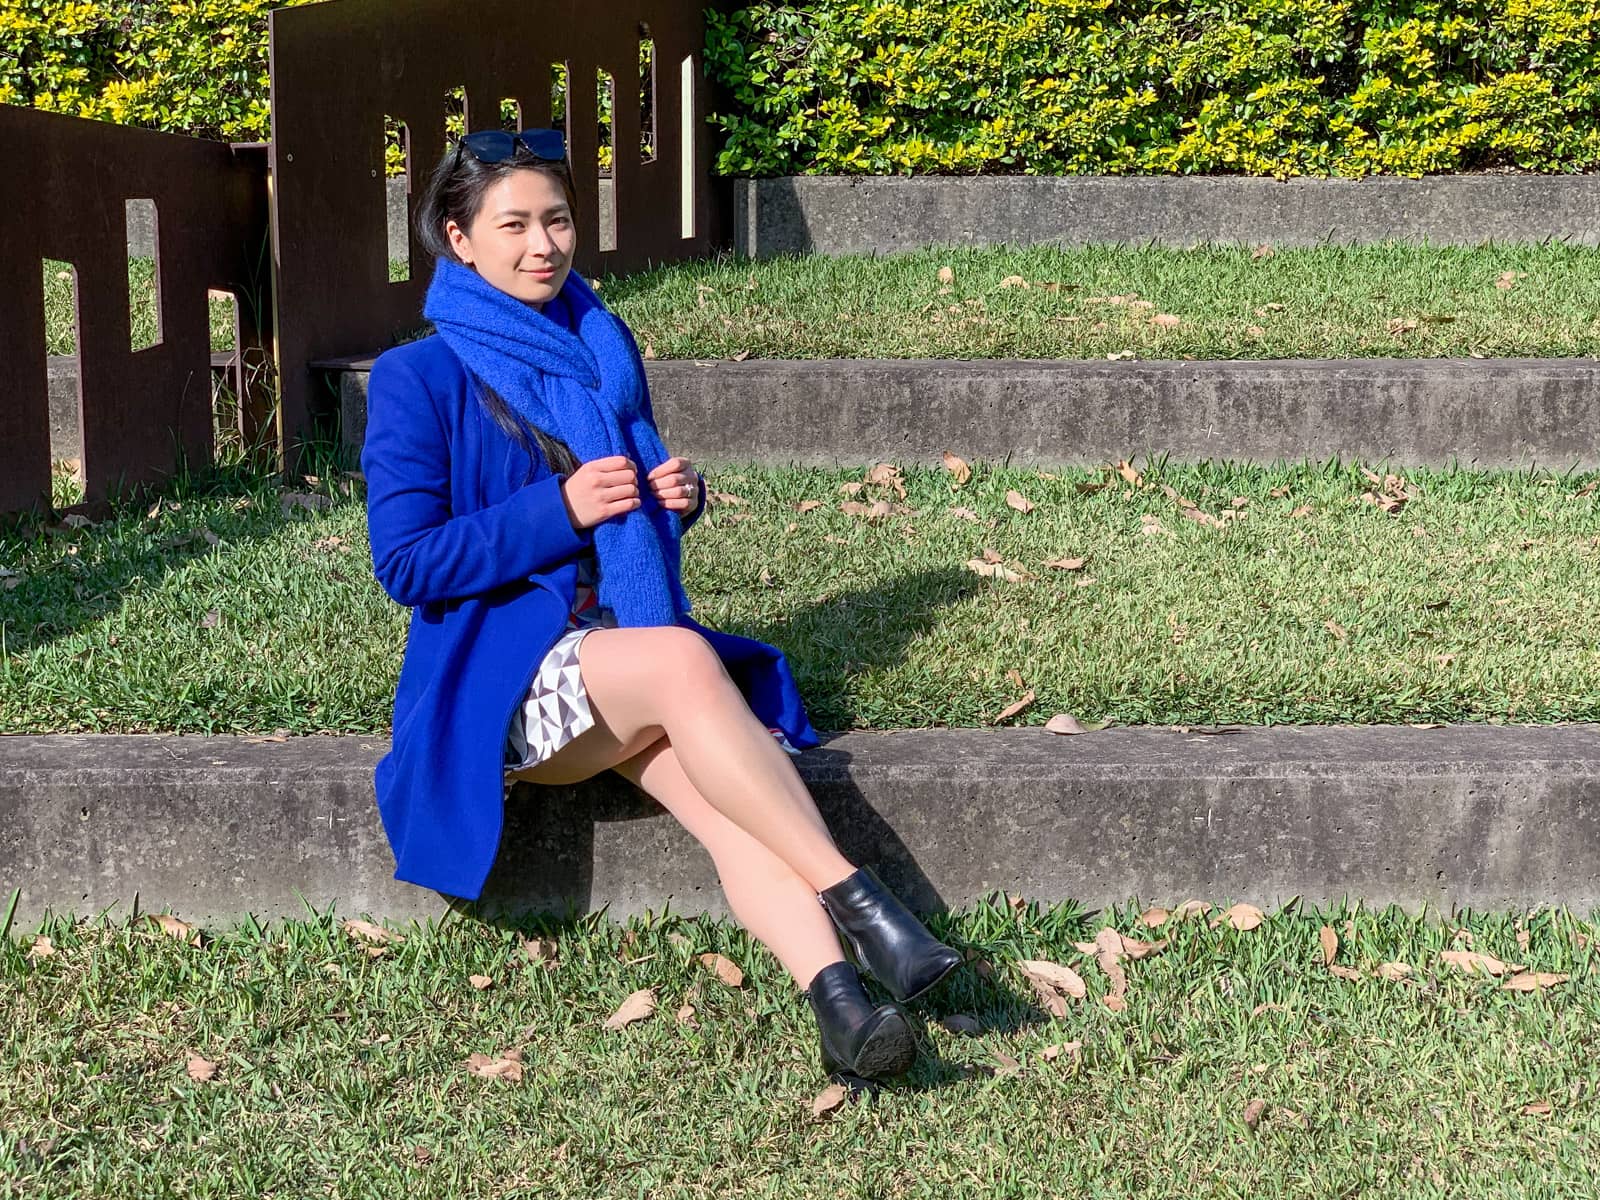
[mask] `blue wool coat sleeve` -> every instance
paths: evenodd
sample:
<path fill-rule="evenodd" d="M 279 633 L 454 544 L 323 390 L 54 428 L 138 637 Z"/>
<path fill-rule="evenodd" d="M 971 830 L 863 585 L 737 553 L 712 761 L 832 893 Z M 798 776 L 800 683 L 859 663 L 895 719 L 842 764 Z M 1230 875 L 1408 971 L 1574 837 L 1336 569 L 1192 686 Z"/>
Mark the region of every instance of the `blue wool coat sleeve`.
<path fill-rule="evenodd" d="M 396 602 L 407 607 L 474 596 L 543 571 L 592 544 L 592 529 L 575 530 L 567 513 L 559 474 L 547 474 L 512 492 L 505 500 L 466 515 L 452 516 L 449 444 L 433 398 L 423 380 L 405 363 L 380 356 L 369 377 L 368 421 L 361 461 L 367 484 L 368 522 L 376 579 Z"/>
<path fill-rule="evenodd" d="M 659 439 L 660 435 L 654 416 L 644 361 L 638 347 L 636 338 L 631 329 L 623 322 L 621 326 L 626 334 L 626 339 L 631 349 L 636 367 L 643 381 L 643 392 L 642 409 L 652 428 L 656 430 Z M 703 513 L 706 494 L 704 480 L 697 472 L 698 490 L 696 507 L 682 516 L 680 526 L 682 532 L 686 532 Z"/>

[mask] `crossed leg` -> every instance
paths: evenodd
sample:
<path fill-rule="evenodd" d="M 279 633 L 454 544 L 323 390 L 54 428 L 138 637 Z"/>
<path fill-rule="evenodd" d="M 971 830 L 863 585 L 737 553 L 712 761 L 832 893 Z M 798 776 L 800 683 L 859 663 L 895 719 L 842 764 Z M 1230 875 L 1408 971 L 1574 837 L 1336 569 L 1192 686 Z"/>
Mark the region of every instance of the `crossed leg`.
<path fill-rule="evenodd" d="M 753 936 L 769 947 L 803 989 L 823 966 L 842 960 L 837 933 L 814 893 L 850 875 L 856 868 L 840 854 L 792 762 L 753 713 L 707 641 L 691 628 L 669 627 L 594 629 L 579 644 L 580 671 L 596 723 L 545 761 L 513 778 L 548 784 L 570 784 L 614 768 L 671 812 L 710 852 L 733 914 Z"/>

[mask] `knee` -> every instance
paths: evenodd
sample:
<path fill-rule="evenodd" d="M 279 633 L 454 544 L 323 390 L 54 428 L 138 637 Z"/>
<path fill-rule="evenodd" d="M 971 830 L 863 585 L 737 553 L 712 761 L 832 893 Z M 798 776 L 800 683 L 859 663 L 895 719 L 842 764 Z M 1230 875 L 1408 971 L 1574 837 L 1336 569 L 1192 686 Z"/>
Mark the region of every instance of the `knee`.
<path fill-rule="evenodd" d="M 672 626 L 659 629 L 653 667 L 659 677 L 674 684 L 688 683 L 693 686 L 710 687 L 731 679 L 712 645 L 697 631 L 679 626 Z"/>

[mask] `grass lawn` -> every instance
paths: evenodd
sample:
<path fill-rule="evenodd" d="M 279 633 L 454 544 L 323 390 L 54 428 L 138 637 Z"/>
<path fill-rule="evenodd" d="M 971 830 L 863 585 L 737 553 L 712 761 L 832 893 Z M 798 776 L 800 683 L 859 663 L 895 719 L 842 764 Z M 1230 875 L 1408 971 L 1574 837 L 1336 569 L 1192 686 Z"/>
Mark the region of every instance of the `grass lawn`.
<path fill-rule="evenodd" d="M 1600 476 L 1421 470 L 1374 485 L 1357 466 L 1332 463 L 1270 467 L 1142 464 L 1138 485 L 1084 469 L 1053 474 L 976 463 L 965 485 L 945 469 L 916 467 L 864 484 L 864 472 L 706 465 L 713 506 L 684 539 L 685 583 L 699 621 L 778 644 L 794 664 L 813 722 L 820 730 L 983 725 L 1031 691 L 1035 701 L 1008 721 L 1037 726 L 1057 712 L 1120 723 L 1478 721 L 1600 720 Z M 26 526 L 0 534 L 0 731 L 386 732 L 408 617 L 373 580 L 360 481 L 340 478 L 334 464 L 317 480 L 325 510 L 285 506 L 271 481 L 225 471 L 175 487 L 164 501 L 132 503 L 98 527 Z M 890 516 L 852 514 L 881 499 Z"/>
<path fill-rule="evenodd" d="M 933 249 L 886 256 L 790 256 L 757 262 L 728 255 L 600 281 L 605 299 L 657 358 L 719 358 L 745 352 L 757 358 L 900 357 L 1100 358 L 1129 352 L 1136 358 L 1245 358 L 1485 356 L 1591 356 L 1600 351 L 1600 250 L 1561 244 L 1466 248 L 1388 243 L 1368 246 L 1283 249 L 1260 257 L 1249 247 L 988 247 Z M 73 345 L 71 286 L 63 262 L 45 267 L 48 352 L 70 355 Z M 155 317 L 150 259 L 130 262 L 133 327 L 139 344 L 149 342 Z M 213 350 L 232 347 L 231 308 L 213 300 Z"/>
<path fill-rule="evenodd" d="M 1450 921 L 1349 908 L 1278 912 L 1247 931 L 1202 917 L 1146 928 L 1133 905 L 1099 915 L 1001 897 L 928 921 L 935 932 L 991 965 L 989 977 L 969 966 L 914 1011 L 923 1053 L 912 1073 L 871 1098 L 813 1115 L 823 1087 L 810 1008 L 776 960 L 733 923 L 652 913 L 621 926 L 600 914 L 517 929 L 456 918 L 373 944 L 348 934 L 334 915 L 219 930 L 195 947 L 147 922 L 57 922 L 0 943 L 0 992 L 8 1004 L 0 1060 L 0 1195 L 23 1197 L 496 1197 L 1256 1197 L 1591 1197 L 1600 1140 L 1596 927 L 1563 911 L 1461 914 Z M 1107 973 L 1078 948 L 1105 925 L 1167 946 L 1137 961 L 1124 958 L 1125 1008 L 1112 1011 Z M 1026 959 L 1074 967 L 1088 991 L 1052 1015 L 1021 973 Z M 1445 951 L 1492 955 L 1545 985 L 1523 993 L 1446 960 Z M 602 1024 L 633 991 L 655 995 L 654 1014 L 614 1030 Z M 468 1056 L 504 1062 L 520 1051 L 520 1078 L 474 1076 Z M 719 952 L 744 970 L 741 986 L 725 985 L 697 958 Z M 523 934 L 554 937 L 554 963 L 533 960 Z M 1325 966 L 1323 925 L 1339 944 Z"/>

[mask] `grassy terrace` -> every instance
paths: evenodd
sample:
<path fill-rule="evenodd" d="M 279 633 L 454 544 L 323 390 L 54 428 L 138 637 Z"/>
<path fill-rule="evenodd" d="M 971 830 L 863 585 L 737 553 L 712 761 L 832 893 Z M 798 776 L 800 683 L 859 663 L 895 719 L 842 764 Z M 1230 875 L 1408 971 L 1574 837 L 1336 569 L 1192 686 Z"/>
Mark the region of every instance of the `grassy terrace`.
<path fill-rule="evenodd" d="M 721 496 L 685 539 L 685 585 L 701 622 L 777 643 L 795 666 L 815 724 L 822 729 L 984 725 L 1031 690 L 1035 701 L 1009 721 L 1039 725 L 1055 712 L 1128 723 L 1600 720 L 1600 476 L 1418 470 L 1373 484 L 1355 464 L 1261 467 L 1144 465 L 1134 484 L 1115 472 L 1004 470 L 977 462 L 964 485 L 947 469 L 911 467 L 865 483 L 866 472 L 707 466 L 709 486 Z M 408 617 L 374 582 L 359 483 L 331 469 L 317 480 L 325 510 L 285 503 L 272 482 L 225 471 L 124 509 L 96 527 L 31 524 L 0 535 L 0 731 L 385 731 Z M 881 498 L 891 515 L 860 515 Z"/>
<path fill-rule="evenodd" d="M 1600 351 L 1600 251 L 1559 244 L 1463 248 L 1397 244 L 1289 249 L 1258 255 L 1251 248 L 1132 248 L 1110 244 L 1084 249 L 960 248 L 893 255 L 786 258 L 757 262 L 730 258 L 665 267 L 602 283 L 602 295 L 658 358 L 719 358 L 743 353 L 762 358 L 890 357 L 1233 358 L 1380 356 L 1590 356 Z M 45 266 L 49 349 L 52 354 L 72 353 L 71 285 L 60 263 Z M 129 266 L 137 342 L 149 342 L 155 313 L 148 259 Z M 213 302 L 213 348 L 231 346 L 231 319 L 226 303 Z"/>
<path fill-rule="evenodd" d="M 458 919 L 375 945 L 346 933 L 332 915 L 263 928 L 252 921 L 191 945 L 148 924 L 55 923 L 0 943 L 0 993 L 8 999 L 0 1062 L 0 1195 L 54 1197 L 497 1197 L 1163 1197 L 1588 1198 L 1600 1142 L 1596 926 L 1559 910 L 1425 919 L 1353 908 L 1272 913 L 1253 930 L 1205 916 L 1148 928 L 1132 908 L 1095 915 L 997 898 L 931 922 L 935 932 L 991 964 L 989 978 L 968 967 L 918 1010 L 924 1053 L 911 1074 L 873 1099 L 812 1115 L 822 1088 L 809 1009 L 775 959 L 733 924 L 664 914 L 619 925 L 599 915 L 518 930 Z M 1166 948 L 1123 967 L 1128 983 L 1120 1012 L 1106 1003 L 1110 977 L 1076 946 L 1106 924 Z M 1043 958 L 1075 968 L 1088 992 L 1051 1015 L 1018 965 Z M 1525 992 L 1445 958 L 1465 950 L 1527 968 Z M 615 1030 L 602 1025 L 632 992 L 652 989 L 655 1014 Z M 745 971 L 741 986 L 727 986 L 696 959 L 720 952 Z M 506 1052 L 520 1052 L 519 1078 L 474 1076 L 469 1056 L 506 1065 Z M 554 963 L 529 957 L 522 934 L 554 935 Z"/>

